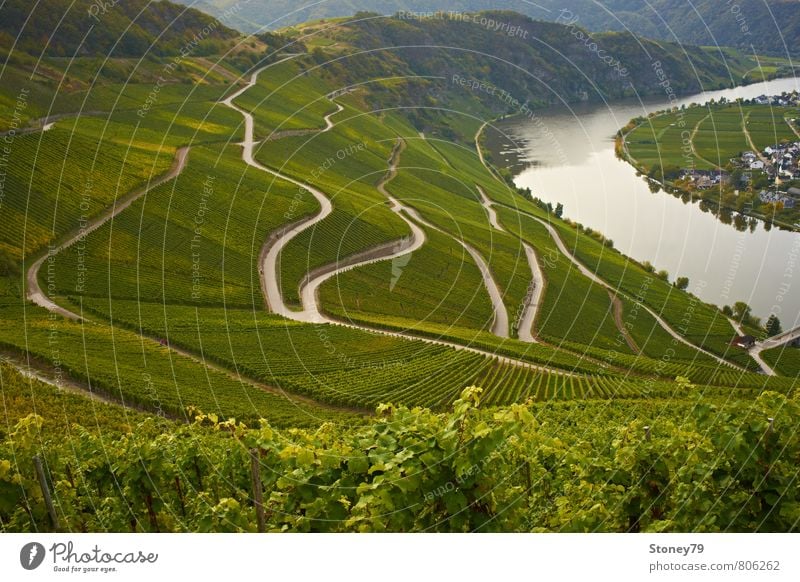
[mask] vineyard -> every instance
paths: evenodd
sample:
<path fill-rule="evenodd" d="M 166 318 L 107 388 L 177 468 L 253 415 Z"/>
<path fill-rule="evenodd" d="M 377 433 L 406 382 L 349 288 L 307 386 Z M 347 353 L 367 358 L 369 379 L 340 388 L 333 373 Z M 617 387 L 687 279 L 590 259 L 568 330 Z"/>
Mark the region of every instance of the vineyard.
<path fill-rule="evenodd" d="M 758 104 L 739 101 L 723 102 L 683 107 L 632 120 L 618 135 L 617 152 L 651 180 L 651 187 L 661 184 L 670 192 L 687 200 L 700 200 L 706 209 L 718 207 L 725 209 L 730 222 L 735 211 L 737 227 L 742 230 L 757 227 L 756 218 L 788 228 L 797 221 L 798 216 L 792 205 L 775 207 L 759 198 L 760 191 L 782 184 L 784 190 L 794 185 L 791 175 L 777 182 L 765 170 L 740 163 L 741 154 L 753 151 L 764 162 L 763 150 L 769 146 L 798 140 L 798 134 L 792 120 L 800 115 L 798 107 Z M 710 188 L 699 186 L 681 175 L 684 170 L 721 170 L 731 175 L 733 179 Z"/>
<path fill-rule="evenodd" d="M 64 434 L 57 411 L 45 417 L 32 411 L 14 423 L 0 448 L 0 525 L 11 531 L 390 531 L 711 532 L 796 531 L 800 519 L 796 467 L 800 459 L 800 442 L 793 423 L 800 411 L 798 401 L 767 392 L 746 405 L 701 393 L 686 384 L 683 395 L 667 409 L 647 401 L 617 401 L 614 406 L 588 402 L 553 402 L 483 411 L 481 389 L 464 389 L 451 411 L 442 414 L 392 405 L 381 406 L 378 417 L 359 427 L 327 426 L 318 431 L 280 431 L 263 422 L 259 429 L 218 421 L 215 416 L 196 412 L 193 421 L 164 432 L 165 423 L 130 415 L 128 428 L 110 419 L 115 411 L 103 404 L 95 408 L 96 427 L 71 424 Z M 16 397 L 32 388 L 8 369 L 0 368 L 4 392 Z M 34 471 L 35 458 L 46 467 L 52 502 L 48 505 Z M 43 400 L 50 396 L 48 388 L 34 382 L 33 389 Z"/>
<path fill-rule="evenodd" d="M 54 268 L 56 289 L 59 295 L 72 297 L 73 302 L 87 296 L 167 302 L 250 307 L 263 304 L 255 274 L 260 246 L 270 233 L 282 224 L 284 214 L 292 211 L 302 215 L 314 212 L 313 201 L 310 196 L 281 181 L 266 184 L 242 163 L 234 146 L 207 146 L 191 148 L 187 169 L 175 180 L 156 188 L 121 215 L 89 235 L 81 248 L 76 246 L 57 256 Z M 79 278 L 84 281 L 82 292 L 76 291 Z"/>
<path fill-rule="evenodd" d="M 24 124 L 0 137 L 0 531 L 125 532 L 208 531 L 544 531 L 550 532 L 795 531 L 800 523 L 798 401 L 799 350 L 788 347 L 762 352 L 775 374 L 730 341 L 737 331 L 722 310 L 616 250 L 602 235 L 569 221 L 487 162 L 480 147 L 484 121 L 506 114 L 504 106 L 449 88 L 401 51 L 376 62 L 369 52 L 345 59 L 350 43 L 364 32 L 335 21 L 318 39 L 293 38 L 288 51 L 282 32 L 254 35 L 235 48 L 224 38 L 210 39 L 202 55 L 99 58 L 14 55 L 0 73 L 5 81 L 32 88 L 25 114 L 14 113 L 15 91 L 0 85 L 0 113 Z M 720 106 L 685 109 L 699 168 L 714 168 L 752 139 L 759 146 L 790 136 L 792 109 Z M 645 169 L 678 162 L 684 144 L 673 113 L 641 120 L 625 137 L 631 159 Z M 485 68 L 474 55 L 428 62 L 428 48 L 418 59 L 434 69 L 447 62 L 482 76 Z M 744 327 L 760 339 L 768 333 L 754 322 Z M 341 43 L 326 40 L 341 27 Z"/>
<path fill-rule="evenodd" d="M 711 169 L 726 166 L 731 158 L 738 157 L 741 152 L 752 149 L 744 130 L 746 130 L 756 147 L 761 149 L 788 139 L 797 138 L 785 118 L 797 116 L 797 108 L 742 105 L 734 102 L 722 105 L 690 108 L 649 118 L 626 135 L 626 142 L 629 154 L 640 167 L 648 171 L 657 165 L 664 167 L 684 167 L 692 153 L 696 153 L 694 160 L 697 169 Z M 691 134 L 691 152 L 685 152 L 686 128 Z"/>

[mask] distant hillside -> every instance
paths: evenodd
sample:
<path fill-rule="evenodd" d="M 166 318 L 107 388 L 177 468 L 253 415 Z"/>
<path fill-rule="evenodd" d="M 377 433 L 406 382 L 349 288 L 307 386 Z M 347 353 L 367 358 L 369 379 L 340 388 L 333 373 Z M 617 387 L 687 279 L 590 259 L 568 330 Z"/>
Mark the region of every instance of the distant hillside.
<path fill-rule="evenodd" d="M 538 19 L 553 21 L 570 16 L 563 9 L 578 17 L 581 25 L 593 31 L 620 30 L 628 29 L 637 34 L 658 39 L 697 45 L 732 46 L 752 52 L 781 55 L 800 54 L 800 8 L 796 0 L 739 0 L 730 3 L 723 0 L 610 0 L 601 3 L 594 0 L 539 0 L 532 2 L 516 0 L 330 0 L 323 2 L 280 0 L 253 0 L 241 6 L 232 25 L 243 31 L 253 31 L 261 27 L 278 28 L 313 19 L 346 16 L 362 9 L 388 15 L 403 10 L 425 11 L 446 10 L 471 12 L 489 9 L 513 10 Z M 187 4 L 217 15 L 239 3 L 234 0 L 182 0 Z"/>
<path fill-rule="evenodd" d="M 393 82 L 371 87 L 367 96 L 375 107 L 414 106 L 414 115 L 424 115 L 424 106 L 463 108 L 467 102 L 477 100 L 496 113 L 524 113 L 523 104 L 533 107 L 575 101 L 613 99 L 638 95 L 670 95 L 727 87 L 740 81 L 753 62 L 733 53 L 726 63 L 713 53 L 699 48 L 652 41 L 621 32 L 590 34 L 578 28 L 534 20 L 516 13 L 494 11 L 473 14 L 465 18 L 406 19 L 398 16 L 390 18 L 362 13 L 351 19 L 301 25 L 295 32 L 297 38 L 306 41 L 323 72 L 341 86 L 363 83 L 366 79 L 395 78 Z M 502 23 L 504 30 L 485 23 Z"/>
<path fill-rule="evenodd" d="M 177 55 L 183 50 L 191 50 L 194 55 L 210 54 L 218 51 L 222 43 L 238 37 L 239 33 L 201 11 L 166 1 L 130 0 L 111 2 L 101 2 L 89 0 L 50 0 L 34 3 L 27 0 L 7 0 L 0 5 L 0 46 L 9 51 L 40 55 L 72 57 L 77 56 L 105 56 L 126 57 L 148 55 L 164 56 Z"/>
<path fill-rule="evenodd" d="M 83 0 L 43 0 L 38 2 L 7 0 L 0 5 L 0 131 L 48 117 L 82 110 L 107 112 L 113 108 L 139 106 L 154 91 L 169 86 L 162 95 L 176 91 L 175 85 L 203 86 L 203 91 L 222 92 L 243 73 L 274 55 L 289 41 L 274 32 L 246 38 L 222 22 L 200 11 L 166 1 L 128 0 L 118 3 Z M 292 49 L 298 53 L 306 50 L 301 43 L 294 43 Z M 138 97 L 117 99 L 123 93 Z"/>

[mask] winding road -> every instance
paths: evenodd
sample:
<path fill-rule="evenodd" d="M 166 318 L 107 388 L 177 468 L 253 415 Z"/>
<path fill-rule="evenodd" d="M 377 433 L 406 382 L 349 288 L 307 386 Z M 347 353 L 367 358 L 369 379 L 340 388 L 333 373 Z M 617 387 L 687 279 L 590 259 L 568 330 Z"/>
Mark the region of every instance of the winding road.
<path fill-rule="evenodd" d="M 631 301 L 635 300 L 620 292 L 613 286 L 602 279 L 589 269 L 567 248 L 556 229 L 548 222 L 532 214 L 519 210 L 518 211 L 535 220 L 547 229 L 560 252 L 564 255 L 576 266 L 580 273 L 607 290 L 615 296 L 619 295 Z M 743 368 L 725 359 L 690 342 L 676 331 L 654 310 L 643 303 L 639 302 L 640 307 L 651 315 L 664 330 L 676 340 L 708 356 L 725 365 L 744 371 Z"/>
<path fill-rule="evenodd" d="M 702 124 L 711 117 L 710 113 L 698 121 L 695 125 L 690 135 L 689 142 L 691 152 L 697 159 L 701 160 L 716 169 L 720 169 L 720 164 L 714 162 L 700 155 L 695 144 L 695 139 L 699 131 Z"/>
<path fill-rule="evenodd" d="M 326 281 L 348 270 L 378 262 L 403 257 L 421 248 L 426 239 L 425 231 L 405 215 L 411 215 L 413 210 L 405 206 L 386 191 L 385 185 L 396 176 L 400 155 L 405 146 L 405 141 L 399 140 L 392 153 L 389 163 L 389 170 L 375 187 L 390 201 L 390 207 L 408 226 L 412 233 L 410 237 L 380 245 L 356 254 L 336 263 L 319 268 L 309 273 L 300 288 L 300 294 L 303 312 L 310 321 L 329 323 L 333 321 L 320 312 L 318 293 L 320 286 Z"/>
<path fill-rule="evenodd" d="M 55 255 L 76 243 L 111 220 L 148 192 L 153 189 L 178 176 L 186 166 L 189 150 L 188 146 L 177 149 L 171 169 L 154 179 L 149 181 L 145 185 L 126 194 L 109 207 L 87 222 L 86 226 L 72 231 L 62 237 L 62 242 L 54 244 L 41 256 L 34 260 L 26 273 L 26 298 L 33 303 L 50 311 L 76 321 L 82 319 L 79 315 L 54 303 L 41 288 L 39 284 L 39 273 L 44 263 L 54 259 Z"/>
<path fill-rule="evenodd" d="M 420 247 L 425 241 L 424 233 L 403 215 L 411 216 L 416 222 L 445 234 L 450 235 L 422 218 L 414 209 L 404 206 L 386 192 L 383 186 L 396 172 L 396 159 L 380 189 L 388 197 L 394 211 L 410 225 L 413 234 L 410 238 L 372 249 L 338 263 L 334 266 L 325 267 L 307 279 L 301 291 L 301 311 L 291 310 L 286 304 L 280 288 L 279 265 L 280 254 L 290 241 L 304 231 L 325 219 L 334 210 L 328 196 L 315 187 L 262 165 L 254 159 L 254 149 L 257 144 L 254 135 L 254 119 L 251 113 L 234 104 L 234 100 L 256 84 L 259 74 L 272 64 L 258 69 L 251 74 L 249 82 L 221 102 L 242 114 L 245 121 L 245 136 L 242 144 L 244 161 L 249 165 L 310 192 L 320 204 L 320 210 L 314 215 L 281 229 L 277 235 L 269 237 L 261 252 L 261 281 L 269 309 L 274 313 L 293 320 L 308 323 L 341 323 L 323 314 L 318 307 L 318 289 L 323 282 L 341 272 L 359 266 L 403 256 Z M 500 290 L 493 278 L 488 266 L 480 255 L 472 246 L 460 239 L 452 237 L 460 243 L 478 265 L 483 281 L 492 301 L 494 313 L 492 332 L 499 337 L 508 338 L 508 316 Z M 326 126 L 321 132 L 330 130 L 334 125 L 330 119 L 330 114 L 326 120 Z"/>
<path fill-rule="evenodd" d="M 765 166 L 765 170 L 771 163 L 769 159 L 763 155 L 762 151 L 757 147 L 752 138 L 748 128 L 749 120 L 752 111 L 748 111 L 745 117 L 742 121 L 742 129 L 746 139 L 750 147 L 759 160 L 763 162 Z"/>
<path fill-rule="evenodd" d="M 275 131 L 269 134 L 266 138 L 254 143 L 257 145 L 269 141 L 276 141 L 288 137 L 294 137 L 306 135 L 310 135 L 328 131 L 333 128 L 335 125 L 331 118 L 345 109 L 341 104 L 337 103 L 336 104 L 337 109 L 324 117 L 325 127 L 321 129 L 308 128 L 306 129 L 295 129 Z"/>
<path fill-rule="evenodd" d="M 244 139 L 241 144 L 243 152 L 242 157 L 246 164 L 310 192 L 320 205 L 320 210 L 314 215 L 281 229 L 277 237 L 273 236 L 269 237 L 263 246 L 260 255 L 260 272 L 261 284 L 268 307 L 274 313 L 298 321 L 311 323 L 315 322 L 308 313 L 292 311 L 286 304 L 280 287 L 279 270 L 279 258 L 282 251 L 291 240 L 305 230 L 318 223 L 331 214 L 333 208 L 331 202 L 319 189 L 266 167 L 254 159 L 254 148 L 258 143 L 254 138 L 254 119 L 251 113 L 234 104 L 234 100 L 256 84 L 259 74 L 270 67 L 295 57 L 291 55 L 272 64 L 266 65 L 254 71 L 245 85 L 220 102 L 243 115 L 245 123 Z M 323 131 L 327 131 L 334 125 L 330 122 Z"/>
<path fill-rule="evenodd" d="M 761 352 L 767 350 L 773 349 L 800 338 L 800 326 L 794 328 L 768 338 L 756 343 L 749 351 L 750 356 L 755 360 L 768 375 L 777 375 L 773 368 L 768 365 L 761 357 Z"/>
<path fill-rule="evenodd" d="M 280 253 L 293 238 L 308 228 L 318 223 L 332 212 L 331 201 L 317 188 L 264 166 L 254 159 L 254 148 L 257 144 L 254 138 L 254 120 L 252 114 L 232 103 L 235 99 L 256 84 L 259 74 L 272 64 L 258 69 L 252 73 L 247 84 L 221 102 L 243 115 L 245 122 L 245 136 L 242 144 L 244 161 L 249 165 L 310 192 L 319 202 L 320 210 L 314 215 L 283 227 L 270 235 L 262 248 L 260 260 L 260 276 L 267 305 L 272 312 L 292 320 L 309 323 L 327 323 L 387 336 L 409 339 L 450 347 L 495 358 L 500 362 L 529 369 L 544 371 L 560 375 L 573 376 L 571 372 L 539 365 L 505 356 L 498 357 L 495 352 L 445 340 L 336 320 L 320 313 L 316 300 L 316 291 L 320 284 L 343 269 L 353 268 L 362 261 L 371 262 L 399 257 L 413 251 L 408 249 L 424 242 L 424 233 L 412 227 L 412 237 L 393 243 L 393 253 L 382 254 L 380 258 L 356 256 L 339 263 L 335 266 L 307 277 L 303 289 L 302 311 L 290 310 L 282 297 L 277 270 Z M 452 237 L 460 242 L 475 260 L 481 271 L 495 309 L 494 332 L 508 338 L 508 318 L 500 292 L 480 254 L 464 242 Z M 406 215 L 415 222 L 441 232 L 439 228 L 424 220 L 415 209 L 401 204 L 385 191 L 385 185 L 396 171 L 396 155 L 393 154 L 389 171 L 378 187 L 392 205 L 393 209 L 406 221 Z M 291 56 L 273 64 L 288 60 Z"/>
<path fill-rule="evenodd" d="M 321 220 L 331 212 L 330 202 L 322 192 L 306 184 L 261 165 L 254 158 L 254 121 L 252 115 L 233 104 L 233 100 L 254 85 L 260 72 L 297 55 L 292 55 L 257 70 L 250 76 L 248 83 L 221 102 L 242 114 L 245 121 L 245 135 L 242 158 L 247 164 L 311 192 L 320 203 L 321 209 L 315 216 L 285 226 L 271 235 L 262 247 L 261 266 L 261 282 L 265 300 L 273 311 L 291 319 L 303 321 L 316 319 L 317 307 L 300 313 L 289 310 L 284 303 L 276 277 L 277 258 L 282 248 L 296 235 Z M 36 258 L 26 271 L 26 298 L 40 307 L 74 321 L 92 324 L 92 321 L 55 303 L 39 285 L 39 273 L 45 263 L 60 252 L 81 240 L 114 218 L 149 191 L 178 176 L 187 166 L 189 147 L 181 147 L 176 152 L 171 169 L 120 198 L 81 228 L 66 233 L 46 251 Z M 572 377 L 572 372 L 547 367 L 505 356 L 498 356 L 493 351 L 467 346 L 449 341 L 325 319 L 326 322 L 375 334 L 414 340 L 453 348 L 494 358 L 499 362 L 523 368 Z M 194 361 L 207 368 L 263 390 L 288 397 L 293 400 L 324 408 L 356 412 L 354 408 L 331 405 L 284 391 L 214 363 L 191 351 L 169 343 L 167 347 L 171 352 Z M 409 224 L 413 236 L 391 244 L 391 250 L 379 260 L 406 255 L 424 244 L 425 232 L 406 218 L 404 214 L 421 219 L 414 210 L 403 205 L 385 191 L 384 186 L 396 173 L 396 158 L 394 154 L 389 171 L 377 186 L 387 198 L 395 211 Z M 106 401 L 105 396 L 94 393 L 79 381 L 56 382 L 45 374 L 33 372 L 28 364 L 24 365 L 12 358 L 2 358 L 22 373 L 61 388 L 75 390 Z M 337 274 L 335 270 L 325 274 L 319 273 L 305 285 L 309 295 L 325 280 Z M 318 131 L 327 131 L 334 127 L 331 117 L 344 108 L 337 106 L 337 110 L 325 116 L 326 127 Z M 125 403 L 121 403 L 127 408 L 138 409 Z"/>
<path fill-rule="evenodd" d="M 537 340 L 533 332 L 533 327 L 542 299 L 544 288 L 544 278 L 535 251 L 532 246 L 524 241 L 520 241 L 525 251 L 532 277 L 528 293 L 526 297 L 518 328 L 518 338 L 522 341 L 536 344 Z M 480 186 L 476 185 L 483 206 L 487 213 L 489 222 L 494 229 L 509 234 L 499 221 L 497 213 L 491 201 Z"/>
<path fill-rule="evenodd" d="M 318 292 L 324 282 L 347 270 L 372 263 L 403 257 L 421 248 L 427 237 L 420 225 L 441 232 L 459 243 L 472 257 L 479 269 L 493 305 L 494 317 L 492 333 L 502 338 L 509 338 L 509 320 L 500 289 L 483 257 L 469 244 L 427 221 L 413 208 L 402 203 L 388 193 L 384 186 L 396 176 L 400 155 L 406 143 L 400 138 L 390 158 L 388 171 L 376 187 L 386 198 L 391 208 L 409 227 L 412 235 L 359 253 L 309 273 L 300 288 L 301 308 L 298 312 L 286 306 L 280 287 L 279 261 L 282 250 L 297 236 L 326 218 L 333 210 L 331 201 L 321 190 L 266 166 L 255 160 L 254 116 L 235 104 L 234 100 L 256 84 L 259 74 L 270 67 L 295 57 L 290 55 L 280 60 L 255 70 L 245 85 L 219 102 L 242 114 L 244 121 L 244 138 L 241 144 L 243 161 L 248 165 L 309 192 L 318 201 L 320 208 L 314 215 L 284 226 L 271 234 L 262 246 L 259 261 L 260 282 L 268 309 L 274 313 L 292 320 L 308 323 L 327 323 L 378 334 L 445 346 L 480 354 L 510 365 L 567 376 L 576 375 L 568 371 L 550 368 L 510 357 L 496 355 L 493 351 L 444 340 L 335 320 L 322 313 L 319 307 Z M 50 311 L 74 320 L 82 320 L 81 316 L 56 304 L 39 285 L 39 272 L 48 259 L 79 241 L 115 217 L 152 189 L 178 176 L 186 168 L 189 147 L 177 149 L 171 168 L 145 185 L 123 196 L 84 227 L 70 232 L 30 265 L 26 273 L 26 299 Z M 520 322 L 519 340 L 536 343 L 533 328 L 544 292 L 544 278 L 533 247 L 522 240 L 532 276 L 532 288 L 527 298 Z M 543 224 L 559 249 L 584 275 L 616 296 L 617 290 L 590 271 L 569 251 L 556 230 L 546 221 L 532 214 L 515 209 Z M 168 349 L 208 367 L 269 391 L 276 389 L 209 362 L 189 351 L 170 345 Z M 667 323 L 649 307 L 642 305 L 672 337 L 728 366 L 739 367 L 689 342 L 669 327 Z M 493 203 L 481 188 L 477 187 L 490 224 L 498 231 L 507 232 L 501 225 Z M 326 132 L 336 126 L 331 117 L 345 109 L 337 103 L 337 110 L 325 115 L 325 127 L 307 132 Z M 484 159 L 478 140 L 484 124 L 476 135 L 475 140 L 481 162 L 493 176 L 498 177 Z M 314 400 L 290 396 L 320 406 L 326 406 Z M 771 339 L 761 343 L 760 349 L 768 349 Z M 782 335 L 800 334 L 800 328 Z M 788 336 L 779 343 L 793 338 Z"/>

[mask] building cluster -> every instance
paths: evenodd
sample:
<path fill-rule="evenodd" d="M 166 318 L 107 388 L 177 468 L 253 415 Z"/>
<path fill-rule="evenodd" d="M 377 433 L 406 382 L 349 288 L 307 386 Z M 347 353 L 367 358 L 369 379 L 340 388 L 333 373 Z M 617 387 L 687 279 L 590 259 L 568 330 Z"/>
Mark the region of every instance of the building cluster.
<path fill-rule="evenodd" d="M 762 203 L 780 204 L 785 208 L 800 207 L 800 188 L 790 186 L 794 183 L 800 182 L 800 140 L 791 142 L 787 141 L 766 147 L 761 151 L 745 151 L 730 160 L 730 166 L 737 169 L 738 183 L 733 187 L 748 187 L 756 176 L 765 176 L 770 185 L 760 191 L 758 197 Z M 733 180 L 731 173 L 721 169 L 706 170 L 700 169 L 682 169 L 678 179 L 688 182 L 697 190 L 705 190 L 730 185 Z M 761 95 L 752 99 L 740 101 L 744 104 L 783 107 L 800 107 L 800 92 L 794 91 L 775 95 Z M 786 119 L 796 128 L 800 127 L 800 119 Z M 758 181 L 763 184 L 763 180 Z"/>
<path fill-rule="evenodd" d="M 800 94 L 796 90 L 791 92 L 785 92 L 779 95 L 775 95 L 769 96 L 765 95 L 761 95 L 750 100 L 745 100 L 744 103 L 756 104 L 757 105 L 769 105 L 785 107 L 794 106 L 800 106 Z"/>
<path fill-rule="evenodd" d="M 728 172 L 721 170 L 708 170 L 693 169 L 689 170 L 683 170 L 680 176 L 680 179 L 689 181 L 693 184 L 695 188 L 702 190 L 714 187 L 721 185 L 725 185 L 729 183 L 731 178 Z"/>
<path fill-rule="evenodd" d="M 800 195 L 800 189 L 794 188 L 790 188 L 796 192 L 791 194 L 789 191 L 771 190 L 762 190 L 759 194 L 760 201 L 764 203 L 781 203 L 784 208 L 794 208 L 797 200 Z"/>
<path fill-rule="evenodd" d="M 742 185 L 749 183 L 754 172 L 765 174 L 774 187 L 769 187 L 759 192 L 759 200 L 764 203 L 780 203 L 785 208 L 794 208 L 800 200 L 800 189 L 792 187 L 780 189 L 781 184 L 800 179 L 800 141 L 794 141 L 775 144 L 767 147 L 761 152 L 745 151 L 737 158 L 731 160 L 733 165 L 746 171 L 741 176 Z M 762 95 L 750 100 L 751 104 L 786 107 L 800 106 L 800 93 L 794 91 L 770 96 Z M 793 118 L 789 123 L 797 123 Z"/>
<path fill-rule="evenodd" d="M 763 155 L 766 160 L 766 165 L 770 175 L 780 180 L 795 180 L 800 179 L 800 150 L 800 141 L 796 141 L 792 143 L 775 144 L 764 149 Z"/>
<path fill-rule="evenodd" d="M 759 193 L 759 199 L 764 203 L 781 203 L 784 208 L 794 208 L 800 198 L 800 189 L 792 187 L 785 190 L 778 189 L 781 183 L 794 180 L 800 180 L 800 141 L 789 143 L 782 143 L 766 147 L 763 152 L 757 153 L 750 151 L 743 152 L 739 158 L 732 160 L 736 166 L 743 168 L 749 171 L 742 176 L 742 182 L 749 182 L 752 172 L 764 172 L 770 180 L 776 187 L 763 190 Z"/>

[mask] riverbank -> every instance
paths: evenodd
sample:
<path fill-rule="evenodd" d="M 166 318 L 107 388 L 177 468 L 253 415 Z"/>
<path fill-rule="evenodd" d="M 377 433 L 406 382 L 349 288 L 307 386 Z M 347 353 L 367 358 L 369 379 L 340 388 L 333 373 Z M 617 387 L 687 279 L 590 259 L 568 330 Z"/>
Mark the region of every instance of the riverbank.
<path fill-rule="evenodd" d="M 508 118 L 498 122 L 483 142 L 495 165 L 509 168 L 515 186 L 552 205 L 563 204 L 565 217 L 613 240 L 616 249 L 640 263 L 649 263 L 658 271 L 668 271 L 671 281 L 682 275 L 690 279 L 690 287 L 703 301 L 716 305 L 728 305 L 740 300 L 747 302 L 755 315 L 765 318 L 778 306 L 782 309 L 782 322 L 786 328 L 800 322 L 800 294 L 783 292 L 785 267 L 791 262 L 796 233 L 779 229 L 754 217 L 744 218 L 737 214 L 719 210 L 702 199 L 693 204 L 688 196 L 658 195 L 662 185 L 644 181 L 633 166 L 616 155 L 614 135 L 633 118 L 647 116 L 671 105 L 663 100 L 628 101 L 594 105 L 571 105 L 537 111 L 537 122 Z M 763 94 L 777 94 L 800 86 L 796 77 L 689 96 L 677 102 L 677 107 L 719 99 L 748 99 Z"/>
<path fill-rule="evenodd" d="M 785 195 L 778 202 L 771 202 L 760 193 L 785 191 L 800 183 L 788 177 L 776 186 L 777 171 L 761 153 L 764 148 L 785 141 L 796 141 L 800 136 L 790 120 L 800 115 L 800 109 L 793 107 L 778 107 L 750 102 L 724 102 L 708 106 L 699 105 L 653 113 L 644 118 L 635 118 L 616 133 L 615 140 L 615 155 L 634 167 L 653 190 L 661 189 L 675 196 L 715 207 L 720 220 L 743 230 L 748 227 L 745 220 L 734 220 L 733 212 L 743 217 L 755 218 L 785 230 L 797 231 L 800 224 L 800 208 L 796 207 L 794 199 Z M 751 152 L 752 162 L 741 161 L 743 152 Z M 753 127 L 759 142 L 755 142 L 748 127 Z"/>

